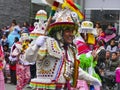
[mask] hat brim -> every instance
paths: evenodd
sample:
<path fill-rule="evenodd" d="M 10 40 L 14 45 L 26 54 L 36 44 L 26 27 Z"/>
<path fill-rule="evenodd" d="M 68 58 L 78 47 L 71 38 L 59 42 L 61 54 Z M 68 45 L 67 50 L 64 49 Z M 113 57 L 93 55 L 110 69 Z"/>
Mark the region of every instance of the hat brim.
<path fill-rule="evenodd" d="M 72 22 L 57 22 L 52 24 L 51 24 L 48 29 L 48 35 L 52 35 L 52 34 L 62 30 L 72 30 L 70 29 L 77 31 L 78 29 L 78 25 Z"/>

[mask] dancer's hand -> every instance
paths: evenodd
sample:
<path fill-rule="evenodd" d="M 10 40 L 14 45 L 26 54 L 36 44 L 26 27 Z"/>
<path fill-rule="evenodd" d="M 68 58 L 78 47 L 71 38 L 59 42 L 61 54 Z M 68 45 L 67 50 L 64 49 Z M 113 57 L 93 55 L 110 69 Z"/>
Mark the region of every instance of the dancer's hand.
<path fill-rule="evenodd" d="M 39 47 L 41 47 L 44 43 L 47 37 L 48 36 L 39 36 L 36 40 L 35 44 Z"/>

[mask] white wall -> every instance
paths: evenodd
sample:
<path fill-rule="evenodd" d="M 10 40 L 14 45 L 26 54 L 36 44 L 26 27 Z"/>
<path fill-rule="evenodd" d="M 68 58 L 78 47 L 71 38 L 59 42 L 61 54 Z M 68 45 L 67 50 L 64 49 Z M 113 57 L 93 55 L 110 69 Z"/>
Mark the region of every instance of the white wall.
<path fill-rule="evenodd" d="M 46 4 L 46 1 L 44 0 L 31 0 L 31 2 L 37 4 L 41 5 L 42 4 Z"/>
<path fill-rule="evenodd" d="M 105 10 L 120 10 L 120 0 L 85 0 L 85 9 L 88 10 L 102 10 L 100 9 Z"/>

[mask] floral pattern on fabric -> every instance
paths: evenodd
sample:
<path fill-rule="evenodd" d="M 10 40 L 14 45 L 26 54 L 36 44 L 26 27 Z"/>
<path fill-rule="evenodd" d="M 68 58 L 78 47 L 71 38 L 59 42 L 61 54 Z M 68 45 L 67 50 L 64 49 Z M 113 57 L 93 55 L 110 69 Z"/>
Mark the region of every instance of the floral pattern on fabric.
<path fill-rule="evenodd" d="M 30 67 L 29 66 L 25 66 L 18 64 L 17 65 L 17 71 L 16 69 L 17 73 L 16 71 L 17 77 L 17 85 L 16 90 L 21 90 L 25 87 L 26 83 L 27 85 L 30 79 Z"/>

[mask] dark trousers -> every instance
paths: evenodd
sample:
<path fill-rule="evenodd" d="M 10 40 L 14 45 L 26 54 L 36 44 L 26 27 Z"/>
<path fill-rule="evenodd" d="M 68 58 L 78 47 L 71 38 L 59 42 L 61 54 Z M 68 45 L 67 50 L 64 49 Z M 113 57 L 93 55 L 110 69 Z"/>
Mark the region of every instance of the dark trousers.
<path fill-rule="evenodd" d="M 36 77 L 36 62 L 34 65 L 30 65 L 30 69 L 31 79 L 32 79 Z"/>
<path fill-rule="evenodd" d="M 16 76 L 16 70 L 10 70 L 11 82 L 12 84 L 16 85 L 17 81 Z"/>

